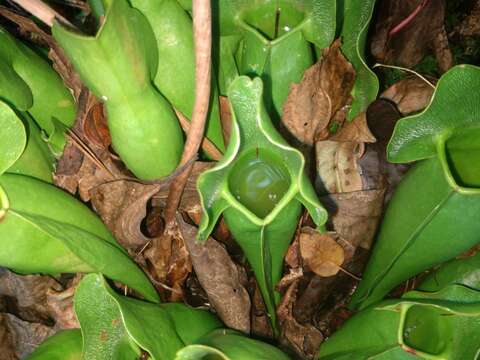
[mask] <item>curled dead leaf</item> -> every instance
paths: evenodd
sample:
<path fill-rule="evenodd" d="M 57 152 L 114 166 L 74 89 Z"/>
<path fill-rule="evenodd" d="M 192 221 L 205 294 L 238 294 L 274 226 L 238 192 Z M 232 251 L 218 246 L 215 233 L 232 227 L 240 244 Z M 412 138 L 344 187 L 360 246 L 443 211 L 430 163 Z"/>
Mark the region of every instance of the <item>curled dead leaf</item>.
<path fill-rule="evenodd" d="M 311 145 L 316 141 L 325 136 L 325 132 L 333 118 L 338 123 L 343 123 L 346 116 L 345 108 L 351 101 L 350 93 L 354 83 L 355 73 L 353 67 L 340 52 L 341 42 L 338 38 L 329 48 L 323 50 L 320 60 L 305 71 L 302 81 L 298 84 L 293 84 L 283 108 L 284 113 L 282 121 L 291 134 L 295 136 L 300 142 Z"/>
<path fill-rule="evenodd" d="M 404 116 L 424 109 L 429 103 L 434 91 L 434 88 L 423 80 L 417 77 L 413 78 L 408 78 L 400 80 L 391 86 L 380 95 L 380 98 L 389 100 L 396 104 L 397 108 Z"/>
<path fill-rule="evenodd" d="M 188 250 L 198 279 L 214 308 L 224 323 L 229 327 L 246 333 L 250 333 L 250 316 L 251 302 L 247 291 L 242 283 L 242 279 L 247 277 L 241 274 L 242 269 L 233 262 L 224 247 L 212 238 L 208 238 L 204 243 L 198 243 L 195 237 L 197 232 L 197 228 L 188 224 L 179 217 L 176 218 Z"/>
<path fill-rule="evenodd" d="M 324 277 L 328 277 L 337 274 L 345 258 L 344 250 L 333 238 L 326 234 L 322 234 L 317 231 L 310 228 L 303 228 L 300 237 L 300 250 L 305 265 L 312 271 L 318 275 Z"/>

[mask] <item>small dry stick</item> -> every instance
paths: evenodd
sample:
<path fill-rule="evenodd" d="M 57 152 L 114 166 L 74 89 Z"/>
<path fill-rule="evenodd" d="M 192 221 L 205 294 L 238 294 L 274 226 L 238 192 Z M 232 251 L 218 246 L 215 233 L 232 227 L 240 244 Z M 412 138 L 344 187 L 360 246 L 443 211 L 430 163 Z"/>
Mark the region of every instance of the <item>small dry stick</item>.
<path fill-rule="evenodd" d="M 196 83 L 195 88 L 195 101 L 191 123 L 181 160 L 180 167 L 195 158 L 202 142 L 209 105 L 211 77 L 211 48 L 212 44 L 211 33 L 211 9 L 209 0 L 195 0 L 192 2 L 193 14 L 193 23 L 195 47 L 196 64 L 195 79 Z M 186 183 L 193 167 L 194 162 L 191 162 L 170 186 L 169 193 L 165 210 L 164 215 L 166 225 L 165 230 L 167 234 L 173 230 L 175 223 L 175 216 Z"/>
<path fill-rule="evenodd" d="M 74 25 L 46 4 L 39 0 L 11 0 L 14 2 L 52 28 L 55 19 L 59 19 L 62 22 L 74 28 Z"/>

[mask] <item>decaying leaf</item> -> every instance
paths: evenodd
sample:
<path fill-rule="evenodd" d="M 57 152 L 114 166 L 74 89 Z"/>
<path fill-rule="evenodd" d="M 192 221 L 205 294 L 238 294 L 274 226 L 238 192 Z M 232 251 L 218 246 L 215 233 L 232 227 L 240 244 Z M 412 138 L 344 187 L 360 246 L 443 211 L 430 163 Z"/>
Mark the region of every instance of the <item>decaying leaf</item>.
<path fill-rule="evenodd" d="M 323 50 L 321 58 L 318 62 L 305 71 L 301 83 L 292 85 L 289 95 L 284 105 L 284 111 L 283 122 L 287 129 L 301 142 L 310 145 L 321 138 L 328 134 L 327 128 L 332 119 L 341 124 L 346 119 L 346 112 L 351 101 L 350 93 L 355 79 L 355 72 L 352 66 L 340 52 L 341 40 L 337 40 L 327 49 Z"/>
<path fill-rule="evenodd" d="M 324 338 L 321 332 L 311 324 L 306 324 L 304 325 L 298 322 L 293 315 L 293 308 L 296 300 L 299 282 L 300 281 L 295 281 L 288 288 L 277 310 L 278 319 L 281 326 L 280 344 L 286 347 L 294 350 L 297 355 L 301 358 L 313 359 L 321 343 L 323 342 Z"/>
<path fill-rule="evenodd" d="M 403 66 L 409 68 L 420 63 L 424 56 L 433 51 L 436 57 L 439 67 L 442 72 L 446 71 L 453 66 L 453 57 L 448 46 L 448 41 L 444 27 L 445 1 L 441 0 L 430 1 L 426 0 L 407 0 L 401 1 L 387 0 L 379 3 L 378 18 L 372 38 L 371 47 L 372 53 L 378 62 Z M 405 19 L 413 19 L 405 23 Z"/>
<path fill-rule="evenodd" d="M 80 327 L 74 311 L 73 304 L 74 294 L 77 286 L 83 276 L 82 274 L 76 274 L 74 278 L 70 280 L 64 291 L 58 291 L 53 288 L 48 289 L 46 296 L 47 296 L 47 303 L 50 313 L 55 320 L 55 330 L 60 330 L 78 328 Z"/>
<path fill-rule="evenodd" d="M 358 162 L 364 152 L 365 147 L 363 143 L 347 142 L 339 142 L 328 140 L 316 142 L 317 166 L 317 172 L 318 176 L 316 182 L 316 188 L 319 193 L 333 193 L 357 191 L 363 189 L 363 183 Z"/>
<path fill-rule="evenodd" d="M 462 36 L 476 36 L 480 35 L 480 2 L 476 1 L 472 10 L 459 25 L 455 27 L 454 32 Z"/>
<path fill-rule="evenodd" d="M 350 122 L 346 123 L 333 135 L 328 138 L 332 141 L 343 142 L 353 142 L 374 143 L 376 140 L 369 128 L 367 122 L 366 112 L 363 112 L 356 117 Z"/>
<path fill-rule="evenodd" d="M 55 332 L 52 328 L 42 324 L 24 321 L 11 314 L 0 313 L 0 340 L 6 339 L 5 345 L 0 342 L 0 350 L 4 350 L 3 347 L 5 346 L 6 353 L 0 353 L 2 359 L 24 359 L 28 355 L 41 343 L 48 337 L 54 334 Z M 13 349 L 14 354 L 11 353 Z"/>
<path fill-rule="evenodd" d="M 231 122 L 231 115 L 230 104 L 228 98 L 224 96 L 220 96 L 219 99 L 220 114 L 220 118 L 222 126 L 223 137 L 225 142 L 226 147 L 228 143 L 230 138 Z"/>
<path fill-rule="evenodd" d="M 389 100 L 396 104 L 397 107 L 401 114 L 405 116 L 409 114 L 423 110 L 429 103 L 434 91 L 434 88 L 423 80 L 417 77 L 410 77 L 401 80 L 395 83 L 381 94 L 379 98 Z"/>
<path fill-rule="evenodd" d="M 19 275 L 6 269 L 0 268 L 0 299 L 8 303 L 9 312 L 12 312 L 26 321 L 34 322 L 51 323 L 55 321 L 55 318 L 50 310 L 47 301 L 47 292 L 52 288 L 58 291 L 62 289 L 61 285 L 54 279 L 48 276 L 30 275 Z"/>
<path fill-rule="evenodd" d="M 382 214 L 384 193 L 385 193 L 385 188 L 376 190 L 357 191 L 344 193 L 331 194 L 327 197 L 322 198 L 322 203 L 329 209 L 330 219 L 333 227 L 340 237 L 346 240 L 352 247 L 356 248 L 360 246 L 366 249 L 370 249 L 374 236 Z"/>
<path fill-rule="evenodd" d="M 195 272 L 199 281 L 206 293 L 214 309 L 225 324 L 229 327 L 246 333 L 250 333 L 250 313 L 251 305 L 249 295 L 247 291 L 242 283 L 242 279 L 246 279 L 246 275 L 241 273 L 242 269 L 233 262 L 224 247 L 212 238 L 207 239 L 204 243 L 198 243 L 195 238 L 197 230 L 194 226 L 188 224 L 177 216 L 177 220 L 184 240 L 190 255 Z"/>
<path fill-rule="evenodd" d="M 337 274 L 344 261 L 345 257 L 343 248 L 331 237 L 327 234 L 323 234 L 311 228 L 303 228 L 300 237 L 300 251 L 305 265 L 312 271 L 318 275 L 324 277 L 328 277 Z"/>

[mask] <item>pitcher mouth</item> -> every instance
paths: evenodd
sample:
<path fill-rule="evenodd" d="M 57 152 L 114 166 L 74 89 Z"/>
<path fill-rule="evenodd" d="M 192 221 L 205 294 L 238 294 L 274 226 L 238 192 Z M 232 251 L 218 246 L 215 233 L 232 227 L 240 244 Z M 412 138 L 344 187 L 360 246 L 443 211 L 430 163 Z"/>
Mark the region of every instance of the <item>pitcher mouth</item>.
<path fill-rule="evenodd" d="M 281 158 L 276 155 L 269 150 L 264 148 L 252 149 L 241 155 L 233 167 L 228 177 L 228 187 L 230 192 L 238 203 L 242 205 L 260 219 L 267 217 L 279 204 L 284 198 L 291 187 L 292 183 L 291 176 L 286 166 L 282 163 Z"/>
<path fill-rule="evenodd" d="M 6 215 L 9 208 L 9 200 L 6 193 L 5 192 L 1 186 L 0 187 L 0 223 L 4 219 Z"/>
<path fill-rule="evenodd" d="M 442 354 L 448 352 L 450 335 L 453 330 L 449 312 L 437 307 L 429 305 L 424 305 L 412 304 L 402 309 L 402 316 L 399 329 L 399 342 L 407 351 L 411 350 L 419 355 L 423 355 L 427 358 L 443 358 Z"/>
<path fill-rule="evenodd" d="M 480 136 L 480 128 L 474 129 L 469 128 L 459 132 L 457 130 L 454 136 L 443 139 L 437 142 L 437 152 L 448 182 L 455 190 L 461 193 L 476 194 L 480 194 L 480 146 L 476 147 L 475 142 Z M 468 141 L 470 139 L 473 141 Z"/>
<path fill-rule="evenodd" d="M 272 42 L 283 37 L 299 26 L 306 18 L 305 13 L 293 5 L 286 2 L 285 3 L 277 4 L 277 2 L 270 2 L 245 11 L 241 16 L 241 22 L 246 26 L 258 33 L 265 39 Z"/>

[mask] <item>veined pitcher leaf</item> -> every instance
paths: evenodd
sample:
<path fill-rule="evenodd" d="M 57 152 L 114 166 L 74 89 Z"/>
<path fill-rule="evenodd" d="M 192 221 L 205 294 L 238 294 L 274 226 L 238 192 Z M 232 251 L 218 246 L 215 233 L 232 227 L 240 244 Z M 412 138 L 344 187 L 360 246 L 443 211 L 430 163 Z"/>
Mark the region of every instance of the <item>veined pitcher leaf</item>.
<path fill-rule="evenodd" d="M 131 171 L 139 178 L 149 180 L 155 179 L 168 175 L 176 168 L 181 156 L 183 145 L 183 135 L 177 119 L 170 105 L 154 87 L 152 81 L 157 72 L 158 54 L 154 33 L 146 18 L 138 10 L 131 7 L 126 0 L 113 0 L 108 2 L 103 23 L 94 37 L 79 34 L 55 22 L 52 31 L 55 38 L 63 48 L 84 82 L 105 103 L 108 116 L 108 123 L 113 147 Z"/>
<path fill-rule="evenodd" d="M 27 137 L 27 144 L 18 160 L 11 166 L 7 169 L 7 173 L 26 175 L 51 183 L 54 169 L 55 158 L 37 125 L 28 113 L 23 113 L 20 115 Z M 62 135 L 63 142 L 64 141 L 63 134 Z"/>
<path fill-rule="evenodd" d="M 100 272 L 135 289 L 151 301 L 158 301 L 158 295 L 146 276 L 128 256 L 124 250 L 118 245 L 99 218 L 83 204 L 68 194 L 53 186 L 36 179 L 21 175 L 5 174 L 0 177 L 1 206 L 0 241 L 0 264 L 22 273 L 46 273 L 53 274 L 63 272 Z"/>
<path fill-rule="evenodd" d="M 369 26 L 373 13 L 376 0 L 364 0 L 360 1 L 354 0 L 342 0 L 343 6 L 338 8 L 339 14 L 338 18 L 342 18 L 342 23 L 340 35 L 343 43 L 342 48 L 342 52 L 355 68 L 356 74 L 355 83 L 352 92 L 353 101 L 347 118 L 351 120 L 359 114 L 367 109 L 368 105 L 375 100 L 379 87 L 379 83 L 376 76 L 366 63 L 365 56 L 365 49 Z"/>
<path fill-rule="evenodd" d="M 22 122 L 11 108 L 4 102 L 0 101 L 0 159 L 0 175 L 12 166 L 21 156 L 25 148 L 27 142 L 27 138 L 25 128 Z"/>
<path fill-rule="evenodd" d="M 425 292 L 415 291 L 407 293 L 400 299 L 383 301 L 359 312 L 347 321 L 342 328 L 338 331 L 321 346 L 319 356 L 320 360 L 355 359 L 416 359 L 420 358 L 438 360 L 448 359 L 450 360 L 475 359 L 480 351 L 480 292 L 462 285 L 448 284 L 437 292 Z"/>
<path fill-rule="evenodd" d="M 237 74 L 261 77 L 265 85 L 265 102 L 271 116 L 277 119 L 283 112 L 283 104 L 289 93 L 290 85 L 301 81 L 304 71 L 314 63 L 314 53 L 312 44 L 320 48 L 327 48 L 334 39 L 335 32 L 336 10 L 336 0 L 287 0 L 273 1 L 265 0 L 250 2 L 236 0 L 232 1 L 220 1 L 213 8 L 213 13 L 217 20 L 219 28 L 221 50 L 219 80 L 230 81 Z M 220 89 L 228 89 L 229 83 L 221 83 Z"/>
<path fill-rule="evenodd" d="M 277 348 L 266 343 L 249 338 L 237 331 L 224 329 L 219 329 L 210 333 L 199 340 L 195 344 L 189 345 L 184 348 L 177 353 L 175 360 L 202 360 L 206 359 L 231 360 L 245 360 L 249 359 L 262 360 L 287 360 L 291 359 L 287 355 Z"/>
<path fill-rule="evenodd" d="M 480 210 L 480 108 L 480 96 L 477 90 L 480 85 L 480 68 L 468 65 L 461 65 L 453 68 L 441 77 L 429 106 L 420 114 L 404 118 L 398 121 L 388 148 L 388 156 L 391 161 L 410 161 L 421 160 L 404 177 L 388 206 L 367 268 L 352 300 L 352 307 L 363 308 L 380 300 L 393 288 L 414 275 L 455 257 L 478 243 L 480 228 L 477 215 Z"/>
<path fill-rule="evenodd" d="M 75 108 L 72 96 L 57 73 L 53 70 L 49 63 L 32 50 L 9 34 L 4 29 L 0 28 L 0 73 L 0 98 L 15 106 L 19 110 L 29 112 L 42 129 L 51 134 L 54 128 L 52 122 L 53 117 L 60 121 L 67 126 L 73 125 L 75 114 Z"/>
<path fill-rule="evenodd" d="M 71 330 L 65 330 L 60 332 L 49 338 L 40 345 L 26 360 L 82 360 L 82 335 L 80 329 L 73 329 Z"/>
<path fill-rule="evenodd" d="M 305 160 L 298 150 L 289 146 L 272 125 L 263 105 L 263 85 L 259 77 L 253 80 L 241 75 L 232 84 L 229 91 L 232 113 L 232 128 L 230 141 L 224 156 L 215 167 L 200 175 L 197 185 L 203 209 L 203 214 L 198 233 L 199 240 L 205 240 L 211 232 L 219 217 L 223 213 L 228 226 L 252 266 L 274 327 L 276 330 L 276 303 L 280 298 L 274 287 L 281 278 L 284 255 L 291 241 L 296 228 L 302 204 L 307 208 L 318 227 L 322 228 L 327 218 L 326 211 L 319 202 L 311 184 L 304 173 Z"/>
<path fill-rule="evenodd" d="M 187 118 L 191 120 L 195 98 L 195 61 L 192 20 L 189 15 L 176 0 L 132 0 L 132 5 L 143 13 L 148 20 L 154 32 L 158 51 L 158 66 L 154 82 L 156 86 L 172 105 L 184 114 Z M 212 85 L 210 109 L 206 125 L 206 137 L 212 141 L 220 151 L 224 151 L 224 143 L 219 111 L 218 92 L 215 79 L 212 79 Z"/>
<path fill-rule="evenodd" d="M 221 325 L 212 314 L 199 310 L 188 309 L 184 304 L 151 304 L 119 295 L 110 288 L 103 277 L 97 274 L 89 274 L 82 280 L 76 292 L 75 299 L 75 310 L 80 323 L 84 340 L 84 358 L 93 360 L 116 359 L 121 353 L 125 360 L 129 359 L 136 360 L 140 349 L 147 351 L 153 360 L 173 360 L 177 351 L 184 347 L 184 339 L 197 339 Z M 182 328 L 179 333 L 177 326 L 182 321 Z M 188 327 L 193 326 L 193 331 Z"/>

